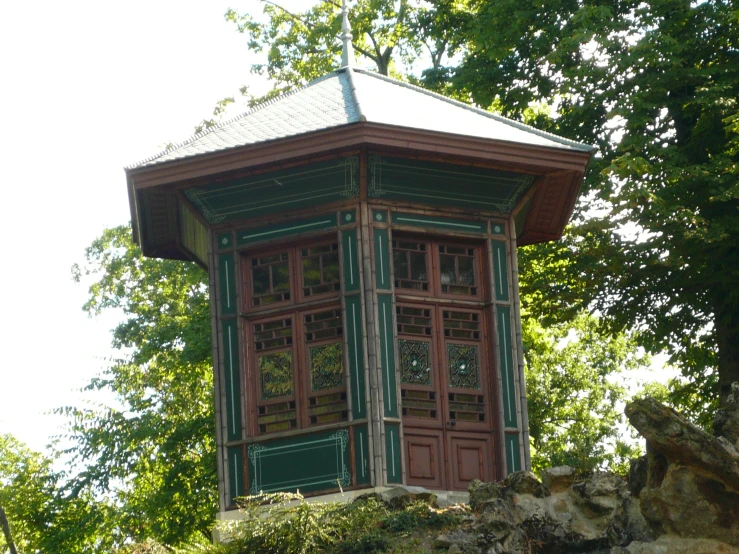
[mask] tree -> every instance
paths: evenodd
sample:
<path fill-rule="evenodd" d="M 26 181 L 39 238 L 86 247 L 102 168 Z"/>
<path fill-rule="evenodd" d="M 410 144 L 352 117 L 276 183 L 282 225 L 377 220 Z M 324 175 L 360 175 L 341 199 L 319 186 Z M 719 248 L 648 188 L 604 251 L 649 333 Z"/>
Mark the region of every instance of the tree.
<path fill-rule="evenodd" d="M 578 266 L 578 272 L 595 287 L 584 299 L 592 298 L 614 328 L 638 327 L 641 343 L 653 352 L 668 351 L 690 382 L 676 393 L 689 403 L 691 398 L 716 398 L 727 393 L 730 382 L 739 380 L 739 235 L 739 186 L 737 163 L 739 159 L 739 27 L 733 2 L 716 0 L 695 3 L 688 0 L 638 2 L 629 0 L 571 0 L 542 4 L 528 0 L 471 1 L 474 17 L 467 31 L 466 56 L 453 73 L 453 87 L 482 106 L 494 106 L 508 116 L 521 119 L 531 104 L 547 104 L 557 117 L 540 119 L 540 123 L 566 137 L 599 145 L 599 155 L 586 181 L 587 198 L 609 213 L 600 219 L 600 239 L 594 254 L 605 249 L 612 255 L 594 264 Z"/>
<path fill-rule="evenodd" d="M 532 466 L 535 471 L 558 465 L 569 465 L 584 471 L 607 467 L 622 472 L 628 459 L 638 453 L 638 449 L 620 438 L 626 426 L 622 408 L 627 398 L 627 390 L 619 383 L 622 372 L 644 369 L 648 366 L 648 358 L 640 354 L 633 338 L 621 334 L 614 336 L 604 334 L 595 317 L 580 313 L 571 324 L 556 324 L 546 328 L 531 318 L 527 318 L 523 328 L 530 435 L 532 447 Z"/>
<path fill-rule="evenodd" d="M 226 12 L 226 19 L 236 24 L 239 31 L 247 36 L 250 50 L 267 54 L 265 63 L 252 65 L 252 71 L 269 77 L 275 84 L 274 95 L 324 75 L 339 67 L 341 56 L 341 2 L 331 0 L 322 0 L 304 12 L 292 12 L 272 1 L 266 1 L 263 10 L 266 21 L 249 13 Z M 454 34 L 459 12 L 452 7 L 456 4 L 448 0 L 441 0 L 433 6 L 417 0 L 359 0 L 352 5 L 350 16 L 355 52 L 372 63 L 380 74 L 389 75 L 399 62 L 406 69 L 423 54 L 428 55 L 433 68 L 439 68 L 447 57 L 453 54 L 459 45 Z M 397 76 L 402 76 L 406 71 L 396 71 Z"/>
<path fill-rule="evenodd" d="M 0 507 L 4 508 L 8 530 L 12 530 L 12 538 L 19 552 L 26 554 L 37 552 L 63 552 L 73 554 L 96 551 L 111 552 L 115 543 L 114 522 L 114 510 L 108 503 L 94 498 L 88 490 L 81 491 L 73 498 L 68 497 L 64 488 L 66 475 L 53 469 L 54 459 L 32 451 L 11 435 L 0 435 Z M 0 537 L 0 551 L 5 552 L 6 547 L 13 551 L 7 534 L 3 533 Z"/>
<path fill-rule="evenodd" d="M 217 511 L 214 401 L 211 363 L 210 316 L 205 272 L 195 264 L 144 258 L 132 241 L 129 225 L 106 230 L 86 251 L 86 266 L 74 268 L 78 280 L 85 276 L 94 279 L 85 309 L 91 316 L 107 309 L 122 312 L 124 319 L 113 332 L 113 346 L 121 351 L 121 357 L 113 361 L 103 374 L 90 382 L 87 390 L 114 392 L 117 405 L 87 408 L 67 407 L 61 411 L 70 417 L 68 438 L 75 445 L 67 451 L 79 464 L 80 471 L 68 485 L 71 497 L 87 487 L 101 494 L 111 493 L 119 509 L 119 520 L 122 534 L 136 541 L 151 538 L 173 545 L 189 539 L 194 532 L 207 536 Z"/>

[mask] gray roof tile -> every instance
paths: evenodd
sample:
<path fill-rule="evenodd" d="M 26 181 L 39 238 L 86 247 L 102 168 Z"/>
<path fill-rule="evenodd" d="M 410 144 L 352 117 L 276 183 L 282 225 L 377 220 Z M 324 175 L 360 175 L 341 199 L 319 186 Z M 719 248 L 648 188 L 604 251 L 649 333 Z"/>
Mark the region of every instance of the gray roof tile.
<path fill-rule="evenodd" d="M 364 70 L 337 70 L 297 90 L 274 99 L 229 121 L 222 123 L 129 168 L 142 167 L 228 149 L 312 132 L 363 121 L 389 125 L 562 149 L 591 152 L 594 147 L 569 140 L 447 98 L 418 87 Z"/>

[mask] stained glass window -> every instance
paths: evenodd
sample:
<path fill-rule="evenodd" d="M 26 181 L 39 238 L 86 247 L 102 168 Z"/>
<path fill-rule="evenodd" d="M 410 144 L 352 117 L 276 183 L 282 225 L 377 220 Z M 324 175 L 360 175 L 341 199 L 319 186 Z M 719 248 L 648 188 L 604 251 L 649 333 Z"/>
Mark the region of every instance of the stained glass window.
<path fill-rule="evenodd" d="M 399 288 L 427 291 L 429 290 L 429 279 L 427 271 L 427 249 L 425 243 L 405 241 L 393 241 L 393 255 L 395 286 Z"/>
<path fill-rule="evenodd" d="M 301 249 L 303 289 L 303 296 L 311 296 L 333 292 L 340 290 L 340 274 L 338 250 L 338 243 Z"/>
<path fill-rule="evenodd" d="M 401 370 L 401 381 L 405 384 L 423 385 L 430 386 L 432 383 L 432 377 L 428 342 L 398 339 Z"/>
<path fill-rule="evenodd" d="M 439 245 L 439 254 L 441 289 L 443 293 L 470 295 L 477 295 L 475 267 L 475 250 L 471 248 L 445 245 Z"/>
<path fill-rule="evenodd" d="M 453 388 L 480 389 L 479 358 L 478 346 L 458 344 L 447 344 L 449 371 L 449 384 Z"/>
<path fill-rule="evenodd" d="M 342 387 L 344 383 L 343 354 L 341 342 L 333 343 L 310 347 L 310 370 L 311 390 L 314 392 L 333 388 Z"/>
<path fill-rule="evenodd" d="M 293 391 L 293 382 L 292 355 L 290 351 L 278 352 L 261 355 L 258 359 L 261 395 L 261 399 L 264 400 L 292 395 Z"/>
<path fill-rule="evenodd" d="M 290 275 L 288 257 L 288 252 L 270 255 L 251 259 L 250 267 L 251 273 L 251 306 L 261 306 L 290 300 Z"/>

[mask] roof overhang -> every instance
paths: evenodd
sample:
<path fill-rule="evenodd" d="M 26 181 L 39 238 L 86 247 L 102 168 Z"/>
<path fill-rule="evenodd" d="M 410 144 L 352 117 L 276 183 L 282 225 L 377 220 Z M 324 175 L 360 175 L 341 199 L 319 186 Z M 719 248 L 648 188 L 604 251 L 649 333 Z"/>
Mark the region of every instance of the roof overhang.
<path fill-rule="evenodd" d="M 146 255 L 176 259 L 192 259 L 194 254 L 183 247 L 178 230 L 178 189 L 256 170 L 293 163 L 364 147 L 382 152 L 447 160 L 466 165 L 478 165 L 537 175 L 537 179 L 531 193 L 524 198 L 514 212 L 520 212 L 526 202 L 525 217 L 518 232 L 518 245 L 525 245 L 559 238 L 572 213 L 592 152 L 562 148 L 543 147 L 365 122 L 359 122 L 296 136 L 233 148 L 126 170 L 134 237 Z"/>

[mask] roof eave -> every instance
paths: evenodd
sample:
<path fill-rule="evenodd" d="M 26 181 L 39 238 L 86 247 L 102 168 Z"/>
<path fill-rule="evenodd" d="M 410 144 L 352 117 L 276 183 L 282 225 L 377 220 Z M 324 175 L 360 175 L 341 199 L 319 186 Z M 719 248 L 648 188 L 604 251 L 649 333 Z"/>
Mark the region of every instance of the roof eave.
<path fill-rule="evenodd" d="M 155 164 L 126 169 L 127 178 L 132 179 L 137 189 L 182 183 L 194 179 L 241 170 L 247 170 L 257 166 L 306 157 L 322 152 L 345 149 L 365 145 L 383 148 L 395 148 L 500 163 L 528 169 L 529 173 L 542 173 L 560 170 L 584 170 L 593 154 L 593 150 L 587 151 L 537 145 L 526 145 L 520 143 L 415 129 L 369 122 L 355 122 L 309 133 L 211 152 Z"/>

